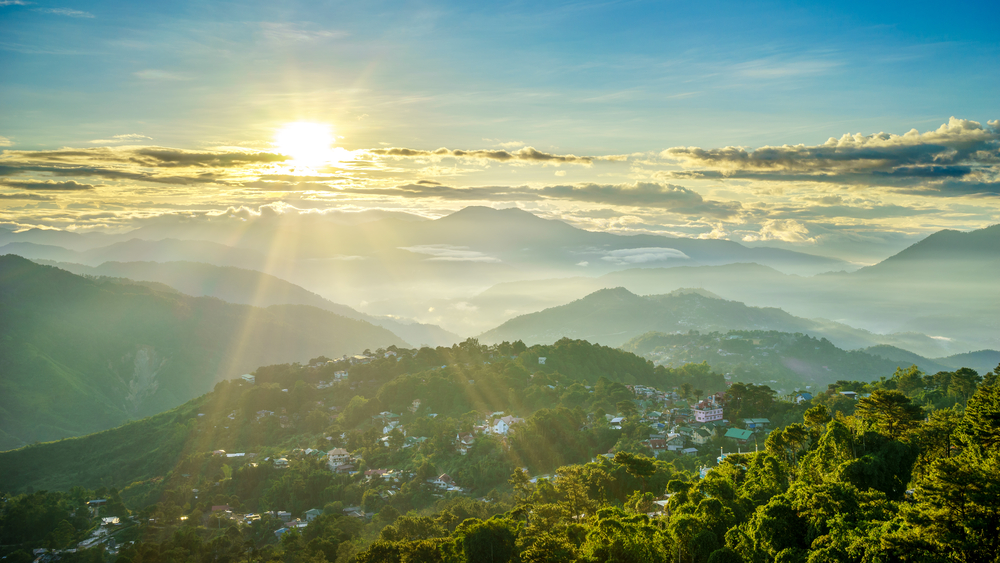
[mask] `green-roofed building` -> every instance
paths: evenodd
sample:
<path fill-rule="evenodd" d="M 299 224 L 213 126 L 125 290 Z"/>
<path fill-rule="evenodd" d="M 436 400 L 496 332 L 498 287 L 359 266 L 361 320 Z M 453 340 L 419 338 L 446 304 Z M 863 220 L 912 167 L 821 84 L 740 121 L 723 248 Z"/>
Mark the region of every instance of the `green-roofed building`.
<path fill-rule="evenodd" d="M 727 438 L 733 439 L 740 443 L 746 442 L 753 434 L 750 430 L 746 430 L 734 428 L 727 431 L 724 437 Z"/>

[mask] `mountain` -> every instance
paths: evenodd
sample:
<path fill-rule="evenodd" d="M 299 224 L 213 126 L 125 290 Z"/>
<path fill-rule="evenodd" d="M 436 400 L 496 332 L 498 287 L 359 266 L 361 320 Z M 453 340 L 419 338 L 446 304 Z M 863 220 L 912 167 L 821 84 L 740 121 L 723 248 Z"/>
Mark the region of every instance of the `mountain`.
<path fill-rule="evenodd" d="M 779 307 L 799 317 L 827 319 L 880 334 L 893 334 L 892 340 L 880 340 L 926 357 L 941 357 L 974 350 L 1000 348 L 1000 301 L 996 295 L 996 280 L 1000 278 L 1000 225 L 970 232 L 941 231 L 874 266 L 854 272 L 826 273 L 809 277 L 793 276 L 759 264 L 731 264 L 715 266 L 688 266 L 626 269 L 594 277 L 577 276 L 514 281 L 498 284 L 465 301 L 484 318 L 493 320 L 565 304 L 602 288 L 623 287 L 637 294 L 663 294 L 682 287 L 699 287 L 754 306 Z"/>
<path fill-rule="evenodd" d="M 867 351 L 842 349 L 825 339 L 818 339 L 805 334 L 763 330 L 725 332 L 674 334 L 651 332 L 635 337 L 622 345 L 622 349 L 642 356 L 660 365 L 677 367 L 688 363 L 707 362 L 715 370 L 725 373 L 726 378 L 735 381 L 768 385 L 783 395 L 797 390 L 825 391 L 828 385 L 837 381 L 872 380 L 891 377 L 898 368 L 906 368 L 915 365 L 926 373 L 936 373 L 940 365 L 934 361 L 898 350 L 895 358 L 884 357 L 892 354 L 891 347 L 880 347 Z"/>
<path fill-rule="evenodd" d="M 777 308 L 750 307 L 740 302 L 726 300 L 704 290 L 681 289 L 665 295 L 639 296 L 623 288 L 601 289 L 569 304 L 517 317 L 479 336 L 484 343 L 521 340 L 528 344 L 552 342 L 563 337 L 583 339 L 611 346 L 619 346 L 629 339 L 648 332 L 687 332 L 692 330 L 704 332 L 739 330 L 764 330 L 807 334 L 828 339 L 840 347 L 850 349 L 870 346 L 875 343 L 898 341 L 898 335 L 879 335 L 831 321 L 799 318 Z"/>
<path fill-rule="evenodd" d="M 15 254 L 27 258 L 71 262 L 94 266 L 109 261 L 125 262 L 143 260 L 149 260 L 161 262 L 183 260 L 249 268 L 274 267 L 275 258 L 268 257 L 254 249 L 237 248 L 209 241 L 166 239 L 155 241 L 150 241 L 135 238 L 83 251 L 69 250 L 58 246 L 38 244 L 30 242 L 12 242 L 0 247 L 0 254 Z"/>
<path fill-rule="evenodd" d="M 125 278 L 132 280 L 159 282 L 188 295 L 215 297 L 229 302 L 264 307 L 283 304 L 295 304 L 308 305 L 329 311 L 347 318 L 362 320 L 387 329 L 412 345 L 449 346 L 462 339 L 458 336 L 434 325 L 424 324 L 386 317 L 377 317 L 359 312 L 345 305 L 335 303 L 301 287 L 276 277 L 261 272 L 228 266 L 221 266 L 192 262 L 107 262 L 96 267 L 61 262 L 49 264 L 79 274 Z"/>
<path fill-rule="evenodd" d="M 371 256 L 378 253 L 403 248 L 416 248 L 420 250 L 467 250 L 481 255 L 467 256 L 463 260 L 497 260 L 520 269 L 531 268 L 538 271 L 585 271 L 589 273 L 603 273 L 638 264 L 717 264 L 739 262 L 757 262 L 795 273 L 813 273 L 851 268 L 850 264 L 840 260 L 780 249 L 763 247 L 749 248 L 732 241 L 695 239 L 654 235 L 623 235 L 582 230 L 559 220 L 546 219 L 516 208 L 502 209 L 472 206 L 435 220 L 419 221 L 395 217 L 349 225 L 320 215 L 268 215 L 248 221 L 225 222 L 223 218 L 214 219 L 211 227 L 183 223 L 170 230 L 158 225 L 141 228 L 128 234 L 136 239 L 193 238 L 209 240 L 236 247 L 280 249 L 282 255 L 294 259 L 315 259 L 336 256 Z M 622 252 L 636 249 L 657 251 L 640 253 Z M 459 256 L 429 255 L 433 257 L 455 259 Z"/>
<path fill-rule="evenodd" d="M 1000 224 L 968 232 L 963 232 L 952 230 L 942 230 L 933 234 L 875 265 L 860 269 L 856 273 L 856 277 L 890 277 L 916 269 L 922 271 L 922 277 L 943 278 L 951 278 L 957 275 L 972 275 L 977 277 L 984 272 L 996 272 L 1000 265 Z"/>
<path fill-rule="evenodd" d="M 976 370 L 981 375 L 995 370 L 1000 368 L 1000 351 L 994 350 L 980 350 L 936 359 L 935 360 L 953 370 L 962 367 L 970 367 Z"/>
<path fill-rule="evenodd" d="M 955 369 L 931 359 L 926 358 L 903 349 L 888 345 L 879 345 L 870 347 L 864 349 L 863 352 L 871 355 L 880 357 L 903 364 L 912 365 L 917 365 L 920 369 L 926 373 L 931 374 L 943 371 L 949 371 Z"/>
<path fill-rule="evenodd" d="M 336 356 L 405 343 L 385 328 L 302 305 L 274 305 L 266 309 L 226 303 L 217 299 L 156 291 L 144 286 L 87 279 L 53 267 L 38 265 L 15 255 L 0 256 L 0 444 L 2 450 L 39 440 L 48 440 L 97 431 L 174 407 L 211 389 L 221 379 L 244 373 L 260 365 L 307 360 L 321 355 Z"/>

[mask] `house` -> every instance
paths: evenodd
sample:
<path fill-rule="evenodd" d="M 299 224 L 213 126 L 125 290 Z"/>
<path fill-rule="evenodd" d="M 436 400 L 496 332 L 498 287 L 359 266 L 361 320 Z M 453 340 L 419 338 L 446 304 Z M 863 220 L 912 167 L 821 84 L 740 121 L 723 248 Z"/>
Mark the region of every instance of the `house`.
<path fill-rule="evenodd" d="M 415 399 L 409 408 L 410 412 L 415 413 L 416 413 L 418 409 L 419 409 L 421 404 L 421 400 L 419 399 Z"/>
<path fill-rule="evenodd" d="M 244 374 L 240 376 L 242 380 L 250 384 L 255 384 L 255 376 L 250 374 Z"/>
<path fill-rule="evenodd" d="M 323 514 L 323 510 L 315 508 L 309 510 L 305 512 L 307 522 L 310 522 L 319 516 Z"/>
<path fill-rule="evenodd" d="M 843 391 L 838 394 L 840 394 L 844 396 L 853 400 L 856 400 L 857 396 L 857 393 L 853 391 Z"/>
<path fill-rule="evenodd" d="M 339 474 L 346 474 L 355 472 L 356 466 L 349 463 L 347 464 L 342 464 L 334 468 L 333 467 L 333 471 Z"/>
<path fill-rule="evenodd" d="M 511 427 L 516 424 L 524 422 L 524 419 L 511 416 L 503 416 L 492 426 L 491 431 L 496 434 L 507 435 Z"/>
<path fill-rule="evenodd" d="M 456 451 L 462 455 L 466 454 L 468 450 L 475 443 L 475 436 L 470 432 L 465 433 L 459 433 L 456 437 L 455 444 L 456 442 Z"/>
<path fill-rule="evenodd" d="M 427 480 L 430 484 L 434 485 L 440 489 L 447 491 L 456 491 L 461 492 L 462 490 L 452 479 L 448 474 L 442 474 L 435 479 Z"/>
<path fill-rule="evenodd" d="M 709 422 L 723 419 L 723 409 L 715 405 L 705 402 L 701 402 L 693 411 L 696 422 Z"/>
<path fill-rule="evenodd" d="M 358 506 L 353 506 L 345 508 L 342 511 L 346 516 L 360 518 L 365 518 L 366 516 L 363 510 Z"/>
<path fill-rule="evenodd" d="M 730 428 L 723 437 L 732 439 L 740 443 L 744 443 L 753 435 L 753 431 L 734 428 Z"/>
<path fill-rule="evenodd" d="M 351 458 L 349 453 L 346 449 L 340 448 L 336 448 L 327 452 L 328 461 L 332 464 L 338 464 L 348 462 Z"/>
<path fill-rule="evenodd" d="M 625 420 L 625 417 L 613 417 L 610 421 L 610 428 L 615 429 L 621 429 L 623 424 Z"/>
<path fill-rule="evenodd" d="M 699 445 L 703 445 L 712 440 L 713 434 L 709 429 L 705 428 L 700 428 L 695 430 L 691 436 L 693 442 Z"/>
<path fill-rule="evenodd" d="M 274 466 L 277 468 L 286 468 L 290 465 L 289 464 L 288 460 L 285 458 L 279 458 L 274 460 Z"/>
<path fill-rule="evenodd" d="M 546 363 L 547 357 L 539 357 L 538 360 L 538 364 L 541 365 L 545 365 Z"/>
<path fill-rule="evenodd" d="M 291 513 L 286 511 L 278 511 L 276 515 L 280 519 L 284 522 L 289 522 L 291 519 Z"/>
<path fill-rule="evenodd" d="M 795 398 L 795 403 L 799 404 L 805 401 L 811 400 L 813 397 L 811 393 L 807 392 L 799 393 Z"/>
<path fill-rule="evenodd" d="M 647 441 L 647 445 L 654 454 L 667 450 L 667 445 L 665 439 L 651 439 Z"/>
<path fill-rule="evenodd" d="M 672 433 L 666 436 L 665 439 L 667 446 L 683 447 L 685 445 L 686 439 L 683 435 Z"/>
<path fill-rule="evenodd" d="M 763 418 L 746 418 L 742 420 L 747 429 L 755 431 L 766 428 L 770 423 L 769 419 Z"/>

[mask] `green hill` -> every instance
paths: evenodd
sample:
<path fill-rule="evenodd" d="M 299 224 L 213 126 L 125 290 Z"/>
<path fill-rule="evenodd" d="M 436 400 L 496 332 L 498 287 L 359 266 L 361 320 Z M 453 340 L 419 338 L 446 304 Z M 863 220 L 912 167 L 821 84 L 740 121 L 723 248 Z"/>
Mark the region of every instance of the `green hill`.
<path fill-rule="evenodd" d="M 709 333 L 670 334 L 651 332 L 632 339 L 623 345 L 623 349 L 665 366 L 680 366 L 688 363 L 707 362 L 717 371 L 724 372 L 735 381 L 767 384 L 776 389 L 788 392 L 798 389 L 825 390 L 828 384 L 841 380 L 873 380 L 890 376 L 900 367 L 905 368 L 915 364 L 926 373 L 942 372 L 942 366 L 935 361 L 887 346 L 861 351 L 840 349 L 826 339 L 817 339 L 804 334 L 762 330 L 758 331 L 737 331 Z M 898 352 L 891 357 L 882 356 L 893 351 Z"/>
<path fill-rule="evenodd" d="M 357 353 L 365 349 L 404 344 L 398 337 L 383 328 L 307 306 L 273 306 L 265 309 L 227 303 L 216 299 L 161 292 L 142 285 L 87 279 L 53 267 L 39 265 L 9 254 L 0 260 L 0 449 L 9 449 L 33 442 L 87 434 L 169 409 L 209 390 L 218 380 L 242 374 L 260 365 L 306 360 L 320 355 L 333 356 Z"/>
<path fill-rule="evenodd" d="M 411 345 L 448 346 L 459 341 L 460 337 L 435 325 L 407 322 L 387 317 L 378 317 L 361 313 L 350 307 L 333 302 L 300 286 L 271 275 L 254 270 L 195 262 L 163 262 L 138 261 L 134 262 L 107 262 L 95 267 L 72 263 L 58 262 L 48 264 L 79 274 L 124 278 L 140 281 L 159 282 L 188 295 L 215 297 L 229 302 L 264 307 L 279 304 L 296 304 L 313 306 L 351 319 L 362 320 L 389 330 Z"/>
<path fill-rule="evenodd" d="M 704 289 L 679 289 L 664 295 L 638 296 L 623 287 L 600 290 L 568 304 L 517 317 L 481 335 L 480 340 L 487 342 L 522 340 L 528 344 L 552 342 L 563 337 L 582 339 L 617 347 L 630 339 L 649 332 L 686 332 L 693 330 L 705 332 L 737 330 L 770 330 L 793 333 L 800 332 L 827 339 L 842 348 L 849 349 L 868 347 L 876 344 L 918 341 L 919 335 L 880 335 L 828 320 L 800 318 L 774 307 L 751 307 L 737 301 L 728 301 Z"/>

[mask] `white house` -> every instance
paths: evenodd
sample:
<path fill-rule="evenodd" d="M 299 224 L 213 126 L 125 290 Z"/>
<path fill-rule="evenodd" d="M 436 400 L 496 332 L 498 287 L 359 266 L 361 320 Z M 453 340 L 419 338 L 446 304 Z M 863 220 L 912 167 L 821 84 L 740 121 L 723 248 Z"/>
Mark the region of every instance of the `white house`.
<path fill-rule="evenodd" d="M 509 432 L 510 427 L 516 424 L 524 422 L 524 419 L 518 418 L 511 416 L 502 417 L 492 426 L 491 431 L 496 434 L 505 435 Z"/>
<path fill-rule="evenodd" d="M 331 470 L 335 470 L 338 466 L 349 463 L 352 459 L 348 451 L 342 448 L 336 448 L 327 452 L 328 461 L 328 465 Z"/>

